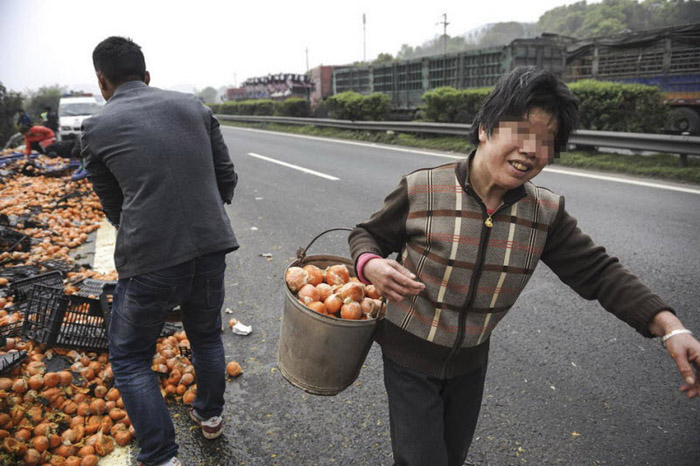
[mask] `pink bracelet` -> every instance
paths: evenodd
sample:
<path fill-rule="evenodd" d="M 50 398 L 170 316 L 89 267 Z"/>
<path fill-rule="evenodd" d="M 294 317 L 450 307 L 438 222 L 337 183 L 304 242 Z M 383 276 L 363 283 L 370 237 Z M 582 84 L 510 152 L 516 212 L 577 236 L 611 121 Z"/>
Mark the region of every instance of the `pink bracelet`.
<path fill-rule="evenodd" d="M 360 281 L 365 284 L 372 284 L 367 280 L 366 280 L 363 274 L 363 270 L 366 263 L 373 259 L 377 258 L 381 258 L 381 256 L 371 253 L 363 253 L 358 260 L 356 266 L 357 276 Z"/>

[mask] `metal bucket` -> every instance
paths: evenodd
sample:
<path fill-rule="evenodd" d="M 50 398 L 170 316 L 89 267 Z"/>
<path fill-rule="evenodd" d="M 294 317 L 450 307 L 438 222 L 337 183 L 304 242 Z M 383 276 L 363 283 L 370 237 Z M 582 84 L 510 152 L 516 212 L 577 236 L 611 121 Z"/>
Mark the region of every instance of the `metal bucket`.
<path fill-rule="evenodd" d="M 317 313 L 300 303 L 283 282 L 285 293 L 279 345 L 278 366 L 285 379 L 295 386 L 315 395 L 336 395 L 352 384 L 357 378 L 371 346 L 379 319 L 357 320 L 346 320 Z M 345 264 L 353 276 L 355 267 L 351 260 L 339 256 L 325 255 L 305 256 L 306 251 L 323 232 L 312 241 L 307 248 L 298 252 L 298 259 L 289 265 L 301 267 L 311 264 L 323 269 L 332 264 Z"/>

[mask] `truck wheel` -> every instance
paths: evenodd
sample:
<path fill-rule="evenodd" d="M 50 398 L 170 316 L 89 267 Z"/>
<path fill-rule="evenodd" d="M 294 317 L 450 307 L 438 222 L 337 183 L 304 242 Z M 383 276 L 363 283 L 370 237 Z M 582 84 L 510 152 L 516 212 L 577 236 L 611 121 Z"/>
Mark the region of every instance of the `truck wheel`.
<path fill-rule="evenodd" d="M 675 133 L 679 133 L 688 132 L 693 135 L 700 134 L 700 115 L 691 108 L 685 107 L 680 107 L 672 110 L 669 114 L 666 125 L 669 130 Z"/>

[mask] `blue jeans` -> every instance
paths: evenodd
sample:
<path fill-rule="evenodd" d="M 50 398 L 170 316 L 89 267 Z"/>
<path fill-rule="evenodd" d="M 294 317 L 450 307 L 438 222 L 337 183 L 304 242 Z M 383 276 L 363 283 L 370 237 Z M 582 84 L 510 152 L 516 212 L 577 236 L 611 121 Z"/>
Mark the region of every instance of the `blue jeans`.
<path fill-rule="evenodd" d="M 197 393 L 194 406 L 198 414 L 204 418 L 222 415 L 224 401 L 225 379 L 225 356 L 221 333 L 222 321 L 220 313 L 224 298 L 225 253 L 221 252 L 199 257 L 181 264 L 154 272 L 119 280 L 115 290 L 109 330 L 109 352 L 116 385 L 120 392 L 127 412 L 135 429 L 140 449 L 138 460 L 146 465 L 158 464 L 178 455 L 174 427 L 160 390 L 157 377 L 151 369 L 156 343 L 168 313 L 180 304 L 183 325 L 192 348 L 192 361 L 196 371 Z"/>

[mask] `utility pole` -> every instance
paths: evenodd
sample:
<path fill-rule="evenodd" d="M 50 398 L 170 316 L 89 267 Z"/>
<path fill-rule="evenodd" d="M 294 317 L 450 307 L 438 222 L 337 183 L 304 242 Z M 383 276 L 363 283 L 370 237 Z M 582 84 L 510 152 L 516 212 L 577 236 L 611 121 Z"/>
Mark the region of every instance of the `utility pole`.
<path fill-rule="evenodd" d="M 363 26 L 363 62 L 366 62 L 366 15 L 364 12 L 362 16 Z"/>
<path fill-rule="evenodd" d="M 311 80 L 311 78 L 309 68 L 308 48 L 307 46 L 305 50 L 306 52 L 306 69 L 305 80 L 306 102 L 311 102 L 310 95 L 312 88 L 307 85 Z"/>
<path fill-rule="evenodd" d="M 443 20 L 435 24 L 437 25 L 442 24 L 443 26 L 443 40 L 444 46 L 443 44 L 444 53 L 446 56 L 447 48 L 447 39 L 446 28 L 450 23 L 447 22 L 447 15 L 446 13 L 441 16 L 443 16 Z"/>

